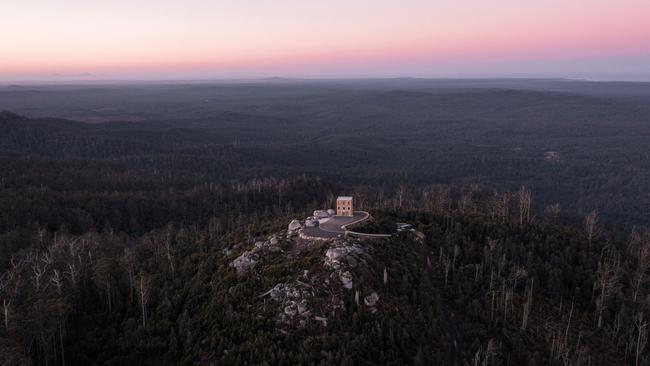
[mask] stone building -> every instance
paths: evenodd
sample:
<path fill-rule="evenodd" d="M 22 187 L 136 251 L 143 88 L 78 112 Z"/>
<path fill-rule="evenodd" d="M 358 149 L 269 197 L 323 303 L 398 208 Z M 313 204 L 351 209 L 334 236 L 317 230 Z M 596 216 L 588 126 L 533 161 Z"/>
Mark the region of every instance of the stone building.
<path fill-rule="evenodd" d="M 353 216 L 353 198 L 350 196 L 339 196 L 336 201 L 336 215 L 339 216 Z"/>

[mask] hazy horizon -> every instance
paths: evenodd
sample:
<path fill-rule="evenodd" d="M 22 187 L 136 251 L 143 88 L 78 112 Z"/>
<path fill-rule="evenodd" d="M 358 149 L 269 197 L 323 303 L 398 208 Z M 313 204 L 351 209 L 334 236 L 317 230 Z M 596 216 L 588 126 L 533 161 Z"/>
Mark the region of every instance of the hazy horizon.
<path fill-rule="evenodd" d="M 324 76 L 280 76 L 276 75 L 262 76 L 183 78 L 162 77 L 158 78 L 121 78 L 97 77 L 93 75 L 83 76 L 67 75 L 25 79 L 0 79 L 0 87 L 20 86 L 93 85 L 166 84 L 200 84 L 282 82 L 324 82 L 347 81 L 386 81 L 404 79 L 428 81 L 480 81 L 519 80 L 524 81 L 528 80 L 551 81 L 580 82 L 595 82 L 650 83 L 650 74 L 632 75 L 625 75 L 621 76 L 604 74 L 587 76 L 523 75 L 451 75 L 429 76 Z"/>
<path fill-rule="evenodd" d="M 191 0 L 186 2 L 141 0 L 92 4 L 76 0 L 52 3 L 35 0 L 26 0 L 6 8 L 0 31 L 4 54 L 0 64 L 0 82 L 57 82 L 91 80 L 178 80 L 253 79 L 273 77 L 302 78 L 380 78 L 403 77 L 436 78 L 571 78 L 599 80 L 650 81 L 650 27 L 646 20 L 650 3 L 637 0 L 612 1 L 596 0 L 525 2 L 510 0 L 492 0 L 479 3 L 446 0 L 433 3 L 420 0 L 408 0 L 397 6 L 389 0 L 344 2 L 340 0 L 325 2 L 302 2 L 291 0 L 245 4 L 240 2 Z"/>

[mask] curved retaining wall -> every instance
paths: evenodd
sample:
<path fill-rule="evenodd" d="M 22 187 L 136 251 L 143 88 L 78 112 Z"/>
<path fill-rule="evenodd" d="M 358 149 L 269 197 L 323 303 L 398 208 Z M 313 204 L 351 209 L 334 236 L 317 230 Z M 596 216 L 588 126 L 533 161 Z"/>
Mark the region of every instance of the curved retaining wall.
<path fill-rule="evenodd" d="M 363 233 L 352 231 L 347 229 L 348 226 L 356 224 L 366 220 L 370 218 L 371 217 L 369 213 L 365 211 L 360 211 L 366 214 L 366 217 L 360 220 L 341 226 L 341 227 L 344 231 L 344 233 L 347 237 L 347 235 L 354 237 L 361 238 L 387 238 L 392 236 L 392 234 L 375 234 Z"/>
<path fill-rule="evenodd" d="M 347 235 L 359 238 L 387 238 L 392 236 L 392 234 L 372 234 L 356 232 L 348 230 L 346 230 L 344 235 Z"/>

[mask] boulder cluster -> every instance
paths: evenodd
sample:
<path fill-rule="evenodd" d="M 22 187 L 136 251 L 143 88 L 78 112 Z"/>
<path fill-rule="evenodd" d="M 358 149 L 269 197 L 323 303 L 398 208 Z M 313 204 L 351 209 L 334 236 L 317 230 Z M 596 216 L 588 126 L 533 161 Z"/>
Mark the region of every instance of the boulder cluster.
<path fill-rule="evenodd" d="M 337 238 L 327 241 L 323 249 L 317 240 L 304 240 L 281 234 L 268 237 L 265 241 L 257 241 L 251 249 L 245 251 L 229 264 L 241 275 L 267 261 L 269 252 L 283 252 L 279 245 L 281 241 L 295 240 L 294 244 L 318 249 L 307 250 L 323 250 L 320 268 L 302 269 L 295 274 L 294 280 L 278 283 L 259 297 L 268 298 L 277 305 L 277 319 L 279 323 L 294 326 L 305 326 L 310 320 L 327 326 L 328 317 L 335 312 L 345 310 L 344 297 L 353 290 L 357 306 L 367 307 L 370 312 L 376 313 L 380 295 L 369 289 L 362 289 L 361 283 L 355 283 L 354 275 L 360 266 L 364 266 L 370 258 L 366 248 L 361 240 Z M 289 231 L 297 230 L 303 225 L 295 219 L 289 226 Z M 301 250 L 286 252 L 287 259 L 293 258 Z"/>
<path fill-rule="evenodd" d="M 307 298 L 314 296 L 313 292 L 306 289 L 304 285 L 296 284 L 279 283 L 271 289 L 269 293 L 271 298 L 275 301 L 281 304 L 282 311 L 279 315 L 279 319 L 283 321 L 288 321 L 298 316 L 307 320 L 311 315 L 311 311 L 308 309 Z"/>
<path fill-rule="evenodd" d="M 345 240 L 335 240 L 325 254 L 324 265 L 333 270 L 331 277 L 338 278 L 344 288 L 350 290 L 353 286 L 353 280 L 352 275 L 349 269 L 356 267 L 360 261 L 365 261 L 364 257 L 365 253 L 364 249 L 357 243 L 351 244 Z"/>
<path fill-rule="evenodd" d="M 269 295 L 271 299 L 279 304 L 279 311 L 277 316 L 277 320 L 282 323 L 289 324 L 296 324 L 300 326 L 306 325 L 308 320 L 320 321 L 323 325 L 327 325 L 327 314 L 334 311 L 344 309 L 344 304 L 342 300 L 336 296 L 328 296 L 320 290 L 316 290 L 316 287 L 304 282 L 298 280 L 291 283 L 280 283 L 261 296 Z M 324 315 L 314 315 L 314 310 L 310 304 L 314 302 L 315 298 L 320 306 L 317 306 Z"/>
<path fill-rule="evenodd" d="M 332 270 L 330 277 L 339 280 L 343 289 L 352 290 L 354 286 L 352 273 L 352 269 L 360 265 L 366 265 L 366 259 L 370 259 L 364 247 L 358 242 L 351 242 L 347 240 L 334 240 L 326 252 L 324 260 L 324 266 Z M 374 291 L 363 298 L 363 304 L 368 307 L 372 313 L 376 313 L 379 300 L 379 295 Z M 355 291 L 356 304 L 360 306 L 359 296 L 359 290 Z"/>
<path fill-rule="evenodd" d="M 288 226 L 288 234 L 290 235 L 295 233 L 299 233 L 302 228 L 305 227 L 309 228 L 314 227 L 319 227 L 321 220 L 326 220 L 335 215 L 336 213 L 332 208 L 327 210 L 317 210 L 313 211 L 313 215 L 308 217 L 302 222 L 299 220 L 295 219 L 290 222 Z"/>
<path fill-rule="evenodd" d="M 237 273 L 241 274 L 253 268 L 260 260 L 264 251 L 276 252 L 281 250 L 278 245 L 280 240 L 275 235 L 270 237 L 265 241 L 257 241 L 252 249 L 244 252 L 230 263 L 232 267 L 234 267 Z"/>
<path fill-rule="evenodd" d="M 302 227 L 301 221 L 293 219 L 288 226 L 288 233 L 293 233 L 301 229 Z"/>
<path fill-rule="evenodd" d="M 317 219 L 313 217 L 308 217 L 305 221 L 305 227 L 315 227 L 319 226 L 320 223 L 319 223 L 318 219 Z"/>

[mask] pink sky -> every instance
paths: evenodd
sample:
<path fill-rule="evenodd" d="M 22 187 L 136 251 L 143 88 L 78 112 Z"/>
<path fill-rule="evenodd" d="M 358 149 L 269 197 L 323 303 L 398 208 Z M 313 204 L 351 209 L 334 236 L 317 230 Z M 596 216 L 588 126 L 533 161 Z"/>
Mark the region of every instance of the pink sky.
<path fill-rule="evenodd" d="M 3 19 L 0 23 L 0 80 L 77 77 L 83 73 L 90 73 L 92 78 L 204 78 L 280 76 L 437 76 L 482 75 L 491 76 L 530 75 L 566 76 L 580 72 L 598 74 L 650 74 L 650 1 L 644 0 L 376 0 L 310 0 L 131 0 L 93 1 L 71 0 L 0 0 L 12 2 L 2 6 Z"/>

